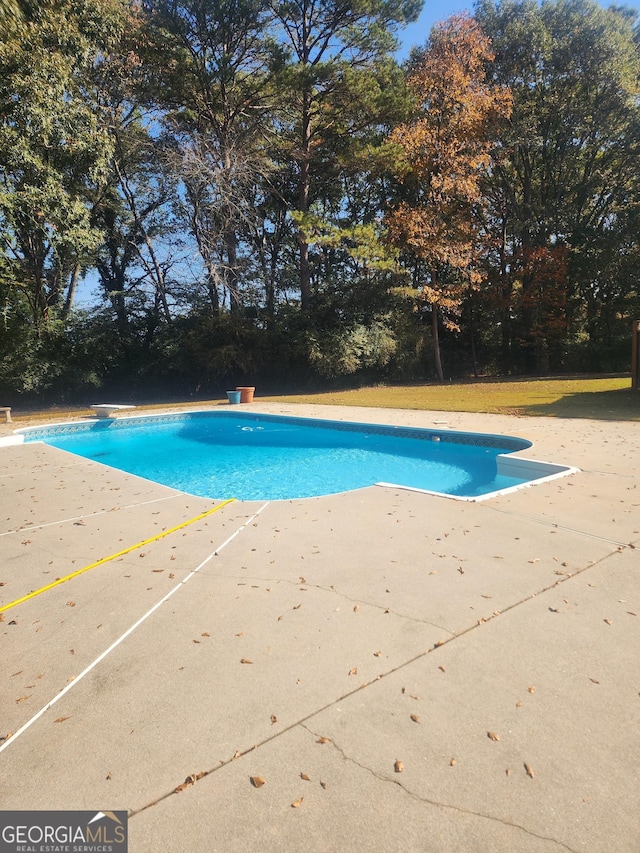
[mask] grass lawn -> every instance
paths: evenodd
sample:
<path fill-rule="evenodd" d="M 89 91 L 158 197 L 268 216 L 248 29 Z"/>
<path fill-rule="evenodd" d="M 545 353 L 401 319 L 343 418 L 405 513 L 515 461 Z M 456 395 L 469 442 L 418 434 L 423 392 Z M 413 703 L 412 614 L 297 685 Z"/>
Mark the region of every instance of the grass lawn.
<path fill-rule="evenodd" d="M 263 396 L 257 387 L 256 402 L 281 402 L 446 411 L 480 412 L 572 418 L 587 418 L 609 420 L 640 420 L 640 391 L 631 388 L 630 378 L 617 376 L 602 378 L 568 378 L 485 381 L 480 380 L 456 384 L 434 385 L 377 386 L 352 390 L 271 396 Z M 91 409 L 80 407 L 58 407 L 26 412 L 14 407 L 14 421 L 48 419 L 92 415 Z M 140 409 L 162 409 L 227 403 L 226 398 L 197 402 L 190 400 L 138 404 Z"/>
<path fill-rule="evenodd" d="M 445 411 L 480 412 L 574 418 L 588 418 L 618 420 L 640 420 L 640 391 L 632 389 L 629 377 L 609 377 L 605 378 L 585 378 L 485 381 L 476 381 L 459 384 L 394 386 L 378 386 L 345 391 L 260 398 L 265 400 L 325 404 Z"/>

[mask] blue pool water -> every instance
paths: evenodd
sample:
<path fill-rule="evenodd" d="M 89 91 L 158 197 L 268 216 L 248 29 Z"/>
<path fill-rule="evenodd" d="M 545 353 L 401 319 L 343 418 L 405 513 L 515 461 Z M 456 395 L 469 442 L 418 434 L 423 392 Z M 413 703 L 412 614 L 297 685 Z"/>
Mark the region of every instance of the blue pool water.
<path fill-rule="evenodd" d="M 263 500 L 301 498 L 342 492 L 382 482 L 457 496 L 476 497 L 529 481 L 497 473 L 496 456 L 530 447 L 531 442 L 513 437 L 356 424 L 222 411 L 117 419 L 24 430 L 25 441 L 38 440 L 73 453 L 194 495 L 218 499 Z"/>

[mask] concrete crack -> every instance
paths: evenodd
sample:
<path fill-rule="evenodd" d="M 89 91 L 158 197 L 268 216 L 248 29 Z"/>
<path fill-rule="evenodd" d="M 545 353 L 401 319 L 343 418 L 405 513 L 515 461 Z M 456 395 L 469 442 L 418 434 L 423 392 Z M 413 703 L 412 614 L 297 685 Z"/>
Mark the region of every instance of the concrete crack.
<path fill-rule="evenodd" d="M 366 606 L 389 614 L 405 620 L 429 626 L 445 632 L 451 637 L 455 636 L 453 632 L 442 625 L 397 611 L 383 605 L 365 600 L 361 598 L 353 598 L 331 586 L 327 587 L 320 584 L 309 583 L 305 580 L 304 584 L 284 578 L 268 578 L 249 576 L 245 575 L 241 576 L 234 575 L 233 578 L 245 581 L 259 581 L 263 583 L 270 583 L 275 584 L 284 583 L 296 588 L 311 588 L 332 594 L 341 599 L 354 605 Z"/>
<path fill-rule="evenodd" d="M 418 794 L 406 787 L 399 779 L 378 772 L 372 768 L 363 764 L 347 754 L 343 748 L 332 739 L 330 739 L 331 746 L 340 754 L 345 761 L 356 766 L 382 782 L 396 785 L 408 796 L 416 801 L 462 814 L 469 815 L 501 824 L 521 831 L 540 840 L 548 841 L 555 844 L 571 853 L 579 853 L 579 852 L 555 838 L 537 833 L 520 824 L 490 814 L 461 807 L 454 804 L 432 799 Z M 298 724 L 315 738 L 321 737 L 319 733 L 313 731 L 304 723 Z"/>

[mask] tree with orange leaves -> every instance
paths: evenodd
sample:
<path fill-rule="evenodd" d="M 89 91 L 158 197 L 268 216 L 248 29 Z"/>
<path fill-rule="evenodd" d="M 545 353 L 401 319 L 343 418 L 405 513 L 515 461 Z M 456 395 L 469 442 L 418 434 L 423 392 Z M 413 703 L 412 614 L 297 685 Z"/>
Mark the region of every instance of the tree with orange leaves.
<path fill-rule="evenodd" d="M 457 318 L 465 289 L 478 286 L 482 278 L 479 262 L 484 252 L 482 225 L 482 178 L 490 167 L 498 122 L 510 115 L 511 97 L 509 90 L 486 82 L 485 66 L 494 59 L 489 41 L 475 21 L 466 15 L 452 17 L 434 28 L 424 49 L 413 53 L 410 59 L 408 82 L 419 106 L 414 120 L 395 129 L 390 137 L 401 150 L 399 174 L 402 198 L 388 214 L 386 220 L 392 242 L 426 270 L 426 276 L 408 290 L 418 303 L 426 303 L 430 306 L 435 366 L 439 381 L 443 380 L 439 341 L 439 321 L 451 329 L 457 329 Z"/>

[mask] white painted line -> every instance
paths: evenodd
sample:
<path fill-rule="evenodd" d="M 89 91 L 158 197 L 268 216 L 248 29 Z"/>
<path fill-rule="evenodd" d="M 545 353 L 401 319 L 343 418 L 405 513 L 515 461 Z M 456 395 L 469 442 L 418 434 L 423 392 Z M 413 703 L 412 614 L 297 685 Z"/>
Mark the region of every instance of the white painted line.
<path fill-rule="evenodd" d="M 261 513 L 269 505 L 268 501 L 252 516 L 230 537 L 220 546 L 213 551 L 194 569 L 118 638 L 77 676 L 70 682 L 51 700 L 0 746 L 0 754 L 13 743 L 37 721 L 48 710 L 52 707 L 100 663 L 157 610 L 194 576 L 229 542 Z"/>
<path fill-rule="evenodd" d="M 118 511 L 145 506 L 159 502 L 176 498 L 181 496 L 185 497 L 184 493 L 180 493 L 146 501 L 120 506 L 116 506 L 109 509 L 54 521 L 37 525 L 28 525 L 12 530 L 0 532 L 0 537 L 17 533 L 23 533 L 58 525 L 74 522 L 88 518 L 92 518 Z"/>

